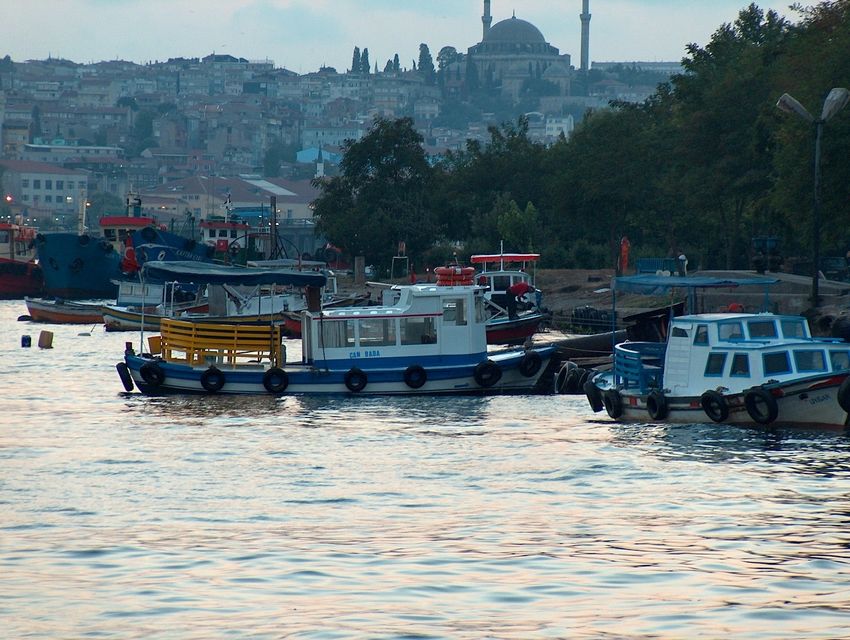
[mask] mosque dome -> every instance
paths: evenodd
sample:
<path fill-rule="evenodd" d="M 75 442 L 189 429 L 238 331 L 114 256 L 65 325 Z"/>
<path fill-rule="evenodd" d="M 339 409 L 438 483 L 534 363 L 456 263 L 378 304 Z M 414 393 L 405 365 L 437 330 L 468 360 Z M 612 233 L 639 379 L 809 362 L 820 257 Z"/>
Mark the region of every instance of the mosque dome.
<path fill-rule="evenodd" d="M 484 37 L 483 43 L 508 43 L 531 44 L 545 44 L 545 39 L 541 32 L 532 24 L 524 20 L 514 17 L 509 19 L 503 20 L 495 24 L 489 29 Z"/>
<path fill-rule="evenodd" d="M 545 78 L 568 77 L 570 76 L 570 71 L 567 66 L 559 62 L 555 62 L 545 69 L 542 75 Z"/>

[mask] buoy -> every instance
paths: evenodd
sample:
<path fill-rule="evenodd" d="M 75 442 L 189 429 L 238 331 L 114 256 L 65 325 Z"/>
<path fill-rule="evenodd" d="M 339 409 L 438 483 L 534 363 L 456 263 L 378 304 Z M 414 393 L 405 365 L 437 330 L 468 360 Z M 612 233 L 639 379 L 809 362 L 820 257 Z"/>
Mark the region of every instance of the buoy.
<path fill-rule="evenodd" d="M 39 337 L 38 344 L 39 348 L 46 349 L 51 349 L 53 340 L 53 333 L 49 331 L 41 331 Z"/>
<path fill-rule="evenodd" d="M 21 338 L 21 344 L 22 348 L 27 348 L 31 347 L 31 336 L 29 335 L 23 335 Z"/>

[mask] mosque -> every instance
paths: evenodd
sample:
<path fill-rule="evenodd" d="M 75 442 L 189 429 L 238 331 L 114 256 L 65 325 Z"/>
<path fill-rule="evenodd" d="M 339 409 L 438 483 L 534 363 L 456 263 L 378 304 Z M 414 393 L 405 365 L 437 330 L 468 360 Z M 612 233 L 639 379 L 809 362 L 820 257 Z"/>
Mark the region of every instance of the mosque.
<path fill-rule="evenodd" d="M 492 25 L 491 0 L 484 0 L 484 11 L 482 16 L 483 30 L 482 40 L 468 49 L 467 55 L 470 62 L 475 65 L 479 80 L 484 86 L 500 87 L 503 96 L 511 97 L 516 101 L 526 81 L 533 79 L 547 80 L 558 87 L 561 96 L 571 95 L 571 82 L 576 73 L 569 54 L 561 54 L 557 48 L 548 43 L 539 29 L 535 25 L 514 16 Z M 580 72 L 586 72 L 588 67 L 589 25 L 590 21 L 589 0 L 583 0 L 583 10 L 580 16 L 582 25 L 581 60 Z"/>

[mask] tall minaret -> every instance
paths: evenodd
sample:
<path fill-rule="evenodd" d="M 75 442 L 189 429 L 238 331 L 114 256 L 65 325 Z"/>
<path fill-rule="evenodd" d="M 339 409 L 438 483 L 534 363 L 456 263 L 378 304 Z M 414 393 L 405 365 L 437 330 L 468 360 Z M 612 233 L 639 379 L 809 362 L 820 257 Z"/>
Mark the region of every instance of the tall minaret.
<path fill-rule="evenodd" d="M 492 19 L 490 7 L 490 0 L 484 0 L 484 13 L 482 17 L 483 29 L 483 37 L 487 35 L 489 29 L 492 23 Z"/>
<path fill-rule="evenodd" d="M 581 16 L 580 15 L 582 25 L 581 32 L 581 71 L 586 74 L 589 69 L 589 28 L 591 17 L 589 10 L 589 0 L 583 0 L 583 10 Z"/>

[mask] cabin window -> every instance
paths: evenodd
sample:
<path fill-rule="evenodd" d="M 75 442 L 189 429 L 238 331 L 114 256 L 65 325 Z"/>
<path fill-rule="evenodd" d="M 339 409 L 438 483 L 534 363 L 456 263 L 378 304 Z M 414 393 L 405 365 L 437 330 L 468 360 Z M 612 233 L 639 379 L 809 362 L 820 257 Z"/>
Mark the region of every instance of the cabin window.
<path fill-rule="evenodd" d="M 402 318 L 400 321 L 400 336 L 402 345 L 430 344 L 437 342 L 437 338 L 434 317 Z"/>
<path fill-rule="evenodd" d="M 763 321 L 752 321 L 748 323 L 750 338 L 777 338 L 776 324 L 772 321 Z"/>
<path fill-rule="evenodd" d="M 718 325 L 719 336 L 721 340 L 740 340 L 744 338 L 743 327 L 741 322 L 726 322 Z"/>
<path fill-rule="evenodd" d="M 787 320 L 782 320 L 781 322 L 783 337 L 788 338 L 802 338 L 806 337 L 806 333 L 805 329 L 804 320 L 789 319 Z"/>
<path fill-rule="evenodd" d="M 226 238 L 228 234 L 227 229 L 220 229 L 218 233 L 218 236 L 222 238 Z"/>
<path fill-rule="evenodd" d="M 698 325 L 696 331 L 693 344 L 698 345 L 709 345 L 708 330 L 708 325 Z"/>
<path fill-rule="evenodd" d="M 475 300 L 475 305 L 476 323 L 481 324 L 486 323 L 488 317 L 488 313 L 486 309 L 483 297 L 478 296 Z"/>
<path fill-rule="evenodd" d="M 688 334 L 687 332 L 684 328 L 678 327 L 674 327 L 672 333 L 672 337 L 688 338 Z"/>
<path fill-rule="evenodd" d="M 443 303 L 443 318 L 444 324 L 454 324 L 458 326 L 465 326 L 467 323 L 467 319 L 464 299 L 446 299 Z"/>
<path fill-rule="evenodd" d="M 763 354 L 763 365 L 765 375 L 769 375 L 789 373 L 791 372 L 789 356 L 788 352 L 781 352 Z"/>
<path fill-rule="evenodd" d="M 492 291 L 506 291 L 510 286 L 510 276 L 500 275 L 502 276 L 494 276 L 492 279 Z"/>
<path fill-rule="evenodd" d="M 824 352 L 820 350 L 794 350 L 794 357 L 795 365 L 798 372 L 819 372 L 826 371 L 826 365 Z"/>
<path fill-rule="evenodd" d="M 395 346 L 396 342 L 396 324 L 395 319 L 379 319 L 364 319 L 360 320 L 359 331 L 359 343 L 361 347 Z"/>
<path fill-rule="evenodd" d="M 230 229 L 230 237 L 233 238 L 237 238 L 237 231 L 236 229 L 232 229 L 231 231 Z"/>
<path fill-rule="evenodd" d="M 730 374 L 732 376 L 745 377 L 749 377 L 750 373 L 749 359 L 747 354 L 739 353 L 733 356 Z"/>
<path fill-rule="evenodd" d="M 831 365 L 833 371 L 843 371 L 850 370 L 850 352 L 846 351 L 830 351 L 830 357 Z"/>
<path fill-rule="evenodd" d="M 713 353 L 709 354 L 705 370 L 705 376 L 722 376 L 726 358 L 726 353 Z"/>
<path fill-rule="evenodd" d="M 356 321 L 350 320 L 345 321 L 325 321 L 319 324 L 319 348 L 330 348 L 353 347 L 355 343 L 355 327 Z"/>

